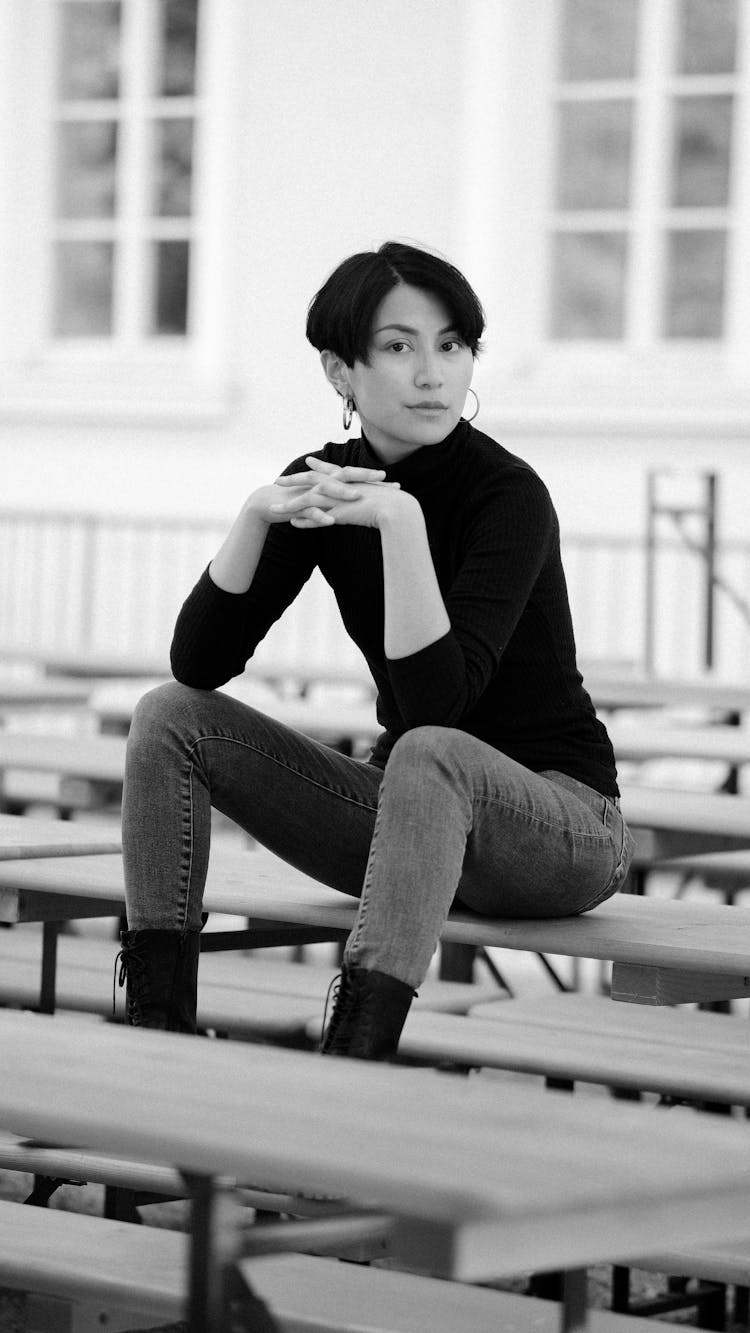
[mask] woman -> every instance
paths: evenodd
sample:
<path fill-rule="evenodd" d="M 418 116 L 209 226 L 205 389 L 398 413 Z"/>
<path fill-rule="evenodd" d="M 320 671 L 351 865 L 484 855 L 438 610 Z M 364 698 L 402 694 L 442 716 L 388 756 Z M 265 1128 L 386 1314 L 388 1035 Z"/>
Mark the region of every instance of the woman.
<path fill-rule="evenodd" d="M 123 821 L 128 930 L 122 937 L 130 1019 L 148 1025 L 194 1031 L 201 901 L 208 860 L 212 805 L 288 862 L 338 891 L 360 898 L 357 922 L 345 948 L 341 981 L 322 1050 L 364 1058 L 393 1056 L 412 999 L 425 976 L 451 905 L 493 916 L 560 916 L 587 911 L 615 892 L 627 871 L 633 845 L 620 813 L 613 750 L 578 673 L 555 511 L 545 487 L 533 469 L 461 418 L 484 326 L 483 308 L 462 273 L 442 259 L 411 246 L 390 243 L 342 262 L 311 302 L 306 332 L 343 404 L 345 429 L 357 411 L 363 435 L 296 458 L 281 477 L 249 495 L 224 543 L 180 611 L 172 647 L 173 682 L 147 694 L 136 710 L 129 740 Z M 317 565 L 333 590 L 347 631 L 363 652 L 377 688 L 381 734 L 368 761 L 346 757 L 217 692 L 245 663 Z"/>

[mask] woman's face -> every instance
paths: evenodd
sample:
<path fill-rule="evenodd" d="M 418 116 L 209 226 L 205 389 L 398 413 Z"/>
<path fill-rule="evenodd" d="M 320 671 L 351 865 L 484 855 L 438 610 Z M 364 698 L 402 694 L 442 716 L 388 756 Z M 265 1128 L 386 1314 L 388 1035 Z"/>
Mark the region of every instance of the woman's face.
<path fill-rule="evenodd" d="M 461 416 L 473 373 L 473 356 L 469 347 L 462 341 L 441 301 L 430 292 L 401 283 L 392 289 L 379 306 L 373 322 L 368 364 L 358 361 L 346 372 L 364 433 L 375 452 L 384 463 L 395 463 L 423 446 L 438 444 L 450 434 Z"/>

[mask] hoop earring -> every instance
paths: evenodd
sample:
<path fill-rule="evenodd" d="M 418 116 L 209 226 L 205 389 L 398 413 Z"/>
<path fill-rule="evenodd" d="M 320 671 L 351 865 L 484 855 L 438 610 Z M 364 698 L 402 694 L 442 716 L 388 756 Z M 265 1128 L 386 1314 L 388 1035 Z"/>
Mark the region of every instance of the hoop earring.
<path fill-rule="evenodd" d="M 346 432 L 350 429 L 355 408 L 355 403 L 352 395 L 342 395 L 343 399 L 343 428 Z"/>
<path fill-rule="evenodd" d="M 471 417 L 465 418 L 467 422 L 473 421 L 478 415 L 480 408 L 480 404 L 478 396 L 473 388 L 470 387 L 467 392 L 472 394 L 476 402 L 476 407 Z"/>

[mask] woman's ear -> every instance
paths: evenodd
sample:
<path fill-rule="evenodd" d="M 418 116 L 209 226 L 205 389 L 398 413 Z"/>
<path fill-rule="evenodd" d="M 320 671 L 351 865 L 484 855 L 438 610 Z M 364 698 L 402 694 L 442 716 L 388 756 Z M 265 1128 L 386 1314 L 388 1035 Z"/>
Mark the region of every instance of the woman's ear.
<path fill-rule="evenodd" d="M 340 356 L 329 350 L 323 350 L 320 354 L 321 363 L 327 379 L 341 396 L 345 397 L 350 390 L 348 367 Z"/>

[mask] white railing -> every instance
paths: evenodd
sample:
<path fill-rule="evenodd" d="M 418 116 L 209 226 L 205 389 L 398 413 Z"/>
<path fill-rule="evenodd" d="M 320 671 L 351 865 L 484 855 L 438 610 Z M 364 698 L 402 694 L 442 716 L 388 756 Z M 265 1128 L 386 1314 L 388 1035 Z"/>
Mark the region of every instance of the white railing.
<path fill-rule="evenodd" d="M 173 624 L 181 603 L 221 541 L 227 525 L 196 520 L 0 511 L 0 654 L 117 654 L 166 662 Z M 644 656 L 646 561 L 644 543 L 636 537 L 565 536 L 563 552 L 580 657 L 638 664 Z M 665 539 L 658 552 L 655 670 L 684 676 L 700 670 L 703 639 L 703 572 L 697 557 L 674 540 Z M 258 650 L 258 661 L 332 668 L 348 673 L 363 670 L 362 658 L 343 630 L 330 589 L 316 575 Z M 727 678 L 744 679 L 750 654 L 750 544 L 734 542 L 720 545 L 717 554 L 718 589 L 716 593 L 716 671 Z"/>

